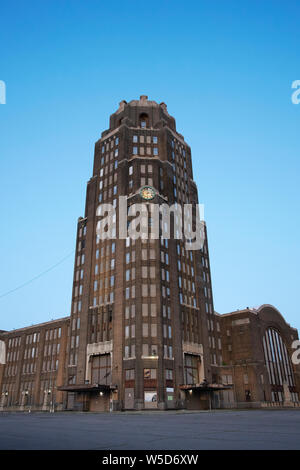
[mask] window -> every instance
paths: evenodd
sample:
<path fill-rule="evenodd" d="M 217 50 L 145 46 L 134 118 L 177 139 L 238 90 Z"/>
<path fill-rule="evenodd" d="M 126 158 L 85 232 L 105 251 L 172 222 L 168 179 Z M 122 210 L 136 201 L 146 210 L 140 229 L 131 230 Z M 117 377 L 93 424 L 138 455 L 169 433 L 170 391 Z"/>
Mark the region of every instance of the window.
<path fill-rule="evenodd" d="M 148 335 L 148 323 L 143 323 L 142 326 L 142 331 L 143 337 L 147 337 Z"/>
<path fill-rule="evenodd" d="M 184 362 L 184 377 L 185 383 L 186 385 L 191 384 L 195 384 L 199 382 L 198 370 L 198 366 L 199 358 L 196 356 L 189 354 L 185 354 L 184 357 L 185 361 Z"/>
<path fill-rule="evenodd" d="M 151 284 L 150 287 L 150 295 L 151 297 L 155 297 L 156 295 L 156 286 L 155 284 Z"/>
<path fill-rule="evenodd" d="M 156 304 L 151 304 L 150 309 L 151 307 L 151 311 L 150 312 L 152 317 L 155 317 L 157 314 L 157 309 Z"/>
<path fill-rule="evenodd" d="M 148 115 L 144 113 L 142 113 L 139 118 L 140 122 L 140 127 L 142 128 L 146 128 L 148 124 Z"/>
<path fill-rule="evenodd" d="M 134 380 L 135 376 L 135 369 L 127 369 L 125 372 L 125 380 Z"/>
<path fill-rule="evenodd" d="M 155 369 L 144 369 L 144 379 L 156 379 L 157 375 L 157 370 Z"/>
<path fill-rule="evenodd" d="M 272 401 L 279 401 L 279 392 L 277 393 L 278 386 L 282 386 L 286 383 L 291 387 L 295 386 L 295 381 L 293 371 L 291 366 L 289 354 L 285 343 L 280 333 L 274 328 L 268 328 L 265 333 L 263 339 L 263 346 L 265 359 L 271 388 L 273 388 Z"/>
<path fill-rule="evenodd" d="M 150 268 L 150 278 L 154 279 L 155 277 L 155 267 L 153 266 L 151 267 Z"/>
<path fill-rule="evenodd" d="M 225 384 L 230 384 L 234 383 L 232 381 L 232 375 L 222 375 L 222 383 Z"/>
<path fill-rule="evenodd" d="M 151 337 L 157 337 L 157 325 L 155 324 L 151 324 Z"/>
<path fill-rule="evenodd" d="M 110 354 L 106 354 L 102 355 L 94 356 L 93 355 L 91 365 L 91 379 L 92 383 L 96 384 L 109 385 L 111 384 L 111 359 Z M 125 352 L 126 348 L 125 346 Z M 125 355 L 126 356 L 126 351 Z"/>
<path fill-rule="evenodd" d="M 147 278 L 148 276 L 148 267 L 146 266 L 142 266 L 142 278 Z"/>
<path fill-rule="evenodd" d="M 142 316 L 148 316 L 148 304 L 142 304 Z"/>

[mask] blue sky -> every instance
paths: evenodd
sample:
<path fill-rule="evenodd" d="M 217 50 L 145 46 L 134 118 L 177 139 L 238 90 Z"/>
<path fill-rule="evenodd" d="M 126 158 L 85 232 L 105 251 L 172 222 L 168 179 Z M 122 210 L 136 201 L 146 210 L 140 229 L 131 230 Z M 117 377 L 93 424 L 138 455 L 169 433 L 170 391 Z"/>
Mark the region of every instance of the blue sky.
<path fill-rule="evenodd" d="M 300 4 L 296 1 L 191 1 L 163 0 L 148 2 L 129 0 L 111 2 L 64 0 L 2 2 L 0 37 L 0 77 L 7 85 L 7 105 L 0 105 L 0 169 L 1 247 L 0 296 L 46 270 L 74 251 L 77 218 L 84 213 L 86 183 L 92 174 L 93 148 L 102 131 L 108 127 L 108 119 L 123 98 L 128 101 L 146 93 L 154 101 L 167 103 L 169 112 L 176 118 L 178 131 L 184 135 L 192 150 L 194 177 L 198 185 L 200 202 L 204 203 L 208 230 L 215 308 L 220 313 L 264 303 L 274 304 L 294 327 L 300 327 L 298 310 L 300 210 L 299 183 L 299 142 L 300 106 L 291 103 L 292 81 L 300 79 L 299 60 L 300 31 L 299 24 Z M 0 299 L 0 329 L 12 329 L 69 315 L 73 272 L 73 253 L 64 262 L 31 284 Z"/>

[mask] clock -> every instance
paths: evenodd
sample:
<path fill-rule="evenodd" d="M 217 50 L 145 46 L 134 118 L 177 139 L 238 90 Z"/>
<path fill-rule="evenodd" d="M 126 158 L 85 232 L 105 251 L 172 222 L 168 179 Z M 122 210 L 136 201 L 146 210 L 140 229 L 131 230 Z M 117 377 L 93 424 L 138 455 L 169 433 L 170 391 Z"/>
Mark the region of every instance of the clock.
<path fill-rule="evenodd" d="M 150 186 L 143 186 L 140 190 L 140 194 L 143 199 L 146 200 L 151 200 L 155 197 L 156 193 L 156 191 Z"/>

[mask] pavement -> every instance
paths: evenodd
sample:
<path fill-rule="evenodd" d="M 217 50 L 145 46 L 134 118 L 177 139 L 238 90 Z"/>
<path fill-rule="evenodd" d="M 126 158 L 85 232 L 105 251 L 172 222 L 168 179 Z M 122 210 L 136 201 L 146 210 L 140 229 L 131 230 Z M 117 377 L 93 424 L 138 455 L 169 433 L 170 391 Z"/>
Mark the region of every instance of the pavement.
<path fill-rule="evenodd" d="M 300 449 L 300 410 L 216 410 L 214 411 L 165 411 L 102 413 L 88 413 L 68 412 L 46 413 L 34 412 L 20 413 L 0 412 L 0 450 L 135 450 L 139 449 L 153 450 L 259 450 Z"/>

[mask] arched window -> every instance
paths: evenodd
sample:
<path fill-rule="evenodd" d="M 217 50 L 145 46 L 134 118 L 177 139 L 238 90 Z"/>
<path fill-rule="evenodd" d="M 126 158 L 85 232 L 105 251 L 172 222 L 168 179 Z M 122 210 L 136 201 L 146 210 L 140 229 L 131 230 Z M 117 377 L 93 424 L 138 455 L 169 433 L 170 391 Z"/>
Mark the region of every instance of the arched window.
<path fill-rule="evenodd" d="M 295 384 L 294 377 L 287 349 L 283 339 L 279 332 L 270 326 L 265 332 L 263 339 L 263 344 L 265 361 L 272 390 L 272 401 L 283 401 L 283 386 L 285 383 L 290 387 L 294 387 Z"/>
<path fill-rule="evenodd" d="M 145 128 L 148 127 L 149 121 L 148 115 L 146 113 L 142 113 L 141 115 L 140 113 L 139 119 L 139 123 L 141 128 Z"/>

